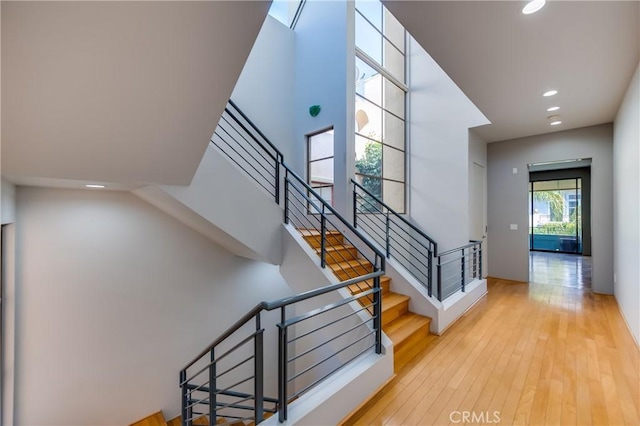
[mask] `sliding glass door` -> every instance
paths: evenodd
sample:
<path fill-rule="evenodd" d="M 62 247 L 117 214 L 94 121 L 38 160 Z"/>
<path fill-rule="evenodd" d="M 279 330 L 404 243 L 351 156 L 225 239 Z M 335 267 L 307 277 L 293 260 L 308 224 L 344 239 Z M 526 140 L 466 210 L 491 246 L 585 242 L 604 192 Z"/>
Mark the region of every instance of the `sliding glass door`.
<path fill-rule="evenodd" d="M 529 187 L 530 219 L 530 249 L 535 250 L 582 254 L 582 178 L 577 178 L 569 179 L 530 182 Z"/>

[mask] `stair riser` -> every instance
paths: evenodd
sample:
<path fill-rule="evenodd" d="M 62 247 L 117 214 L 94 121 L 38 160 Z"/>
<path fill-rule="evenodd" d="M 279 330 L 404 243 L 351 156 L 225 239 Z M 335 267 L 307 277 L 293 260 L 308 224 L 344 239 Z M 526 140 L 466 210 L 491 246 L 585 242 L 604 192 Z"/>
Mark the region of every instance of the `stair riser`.
<path fill-rule="evenodd" d="M 404 302 L 390 309 L 384 310 L 384 299 L 383 297 L 383 302 L 382 325 L 386 325 L 392 321 L 409 312 L 409 308 L 408 307 L 409 301 Z"/>
<path fill-rule="evenodd" d="M 338 235 L 328 235 L 326 238 L 326 243 L 325 243 L 327 247 L 343 245 L 343 237 Z M 321 248 L 321 236 L 304 236 L 305 241 L 313 248 Z"/>
<path fill-rule="evenodd" d="M 402 345 L 397 351 L 394 347 L 394 369 L 397 371 L 403 367 L 411 361 L 414 357 L 428 346 L 429 342 L 430 342 L 437 337 L 430 334 L 425 335 L 421 333 L 419 339 L 412 344 L 406 345 Z"/>
<path fill-rule="evenodd" d="M 371 280 L 367 280 L 366 282 L 362 282 L 355 285 L 349 286 L 348 288 L 351 294 L 356 294 L 360 292 L 365 291 L 371 288 L 372 284 Z M 382 295 L 387 294 L 390 290 L 390 279 L 386 278 L 380 280 L 380 284 L 382 291 Z"/>
<path fill-rule="evenodd" d="M 327 264 L 334 264 L 344 262 L 357 259 L 357 251 L 355 248 L 351 248 L 345 247 L 346 248 L 341 248 L 334 251 L 328 251 L 325 256 L 325 260 Z"/>
<path fill-rule="evenodd" d="M 346 280 L 359 277 L 367 274 L 372 273 L 372 265 L 356 265 L 358 266 L 353 266 L 335 269 L 334 268 L 334 273 L 338 278 L 342 280 Z"/>

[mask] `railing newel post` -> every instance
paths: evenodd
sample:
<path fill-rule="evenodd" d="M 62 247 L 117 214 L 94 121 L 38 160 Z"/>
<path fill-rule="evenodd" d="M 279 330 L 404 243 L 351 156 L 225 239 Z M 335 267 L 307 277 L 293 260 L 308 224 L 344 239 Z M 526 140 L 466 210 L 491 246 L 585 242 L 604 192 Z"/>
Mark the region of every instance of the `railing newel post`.
<path fill-rule="evenodd" d="M 188 413 L 188 385 L 186 381 L 186 370 L 181 370 L 180 372 L 181 394 L 182 398 L 181 409 L 181 422 L 183 426 L 187 426 L 187 422 L 189 418 Z"/>
<path fill-rule="evenodd" d="M 287 363 L 287 328 L 285 324 L 286 318 L 285 306 L 281 306 L 281 323 L 277 325 L 279 330 L 278 370 L 278 403 L 279 407 L 278 411 L 279 417 L 279 422 L 282 423 L 287 419 L 287 384 L 288 380 Z"/>
<path fill-rule="evenodd" d="M 321 219 L 321 231 L 320 229 L 321 235 L 321 267 L 325 269 L 326 263 L 326 225 L 325 206 L 326 205 L 322 204 Z"/>
<path fill-rule="evenodd" d="M 390 256 L 390 219 L 389 214 L 390 212 L 387 208 L 386 217 L 385 233 L 386 245 L 386 257 L 389 258 Z"/>
<path fill-rule="evenodd" d="M 480 241 L 479 246 L 479 258 L 478 262 L 479 268 L 478 266 L 479 272 L 479 279 L 481 280 L 483 279 L 482 270 L 482 241 Z"/>
<path fill-rule="evenodd" d="M 217 419 L 217 384 L 216 375 L 215 348 L 212 348 L 210 352 L 210 361 L 211 363 L 209 367 L 209 416 L 211 424 L 215 424 Z"/>
<path fill-rule="evenodd" d="M 260 311 L 256 315 L 256 335 L 254 339 L 254 353 L 255 357 L 254 362 L 254 393 L 255 397 L 254 414 L 255 424 L 259 423 L 263 420 L 264 414 L 264 358 L 263 335 L 264 330 L 261 327 Z"/>
<path fill-rule="evenodd" d="M 284 204 L 285 202 L 284 211 L 284 220 L 285 224 L 289 224 L 289 201 L 290 203 L 289 196 L 289 184 L 290 186 L 288 175 L 288 169 L 285 169 L 285 183 L 284 188 L 285 194 L 285 199 Z"/>
<path fill-rule="evenodd" d="M 442 302 L 442 272 L 441 257 L 437 255 L 437 266 L 436 264 L 437 272 L 437 299 Z"/>
<path fill-rule="evenodd" d="M 461 280 L 462 278 L 461 284 L 461 288 L 462 292 L 465 292 L 465 250 L 463 247 L 462 251 L 461 264 Z"/>
<path fill-rule="evenodd" d="M 280 165 L 282 161 L 281 155 L 277 154 L 276 153 L 275 168 L 275 203 L 280 206 Z"/>

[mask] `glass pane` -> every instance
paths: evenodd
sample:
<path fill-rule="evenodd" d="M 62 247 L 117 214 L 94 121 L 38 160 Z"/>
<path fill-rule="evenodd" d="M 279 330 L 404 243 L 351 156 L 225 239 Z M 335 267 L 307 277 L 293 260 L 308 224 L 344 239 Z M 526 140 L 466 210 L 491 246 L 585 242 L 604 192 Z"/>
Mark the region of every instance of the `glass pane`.
<path fill-rule="evenodd" d="M 378 199 L 382 199 L 382 179 L 371 177 L 356 175 L 356 182 L 363 186 L 367 191 Z M 382 212 L 382 206 L 377 202 L 370 195 L 363 193 L 359 203 L 358 210 L 366 212 L 377 213 Z"/>
<path fill-rule="evenodd" d="M 356 162 L 355 160 L 356 173 L 372 176 L 382 176 L 382 144 L 367 139 L 356 135 L 355 147 L 356 151 Z"/>
<path fill-rule="evenodd" d="M 404 182 L 405 178 L 405 173 L 404 169 L 405 163 L 404 152 L 390 147 L 384 146 L 383 149 L 383 178 Z"/>
<path fill-rule="evenodd" d="M 356 58 L 356 93 L 357 93 L 378 105 L 382 106 L 382 76 L 376 71 L 359 58 Z"/>
<path fill-rule="evenodd" d="M 356 110 L 356 132 L 362 135 L 376 140 L 381 141 L 382 137 L 382 109 L 374 104 L 369 102 L 357 95 L 356 96 L 355 108 Z"/>
<path fill-rule="evenodd" d="M 333 130 L 329 130 L 320 134 L 314 135 L 309 138 L 310 149 L 309 156 L 309 161 L 316 160 L 322 158 L 333 157 L 334 153 L 333 136 Z"/>
<path fill-rule="evenodd" d="M 560 180 L 533 182 L 531 225 L 532 241 L 530 248 L 540 250 L 576 253 L 581 252 L 581 192 L 579 188 L 577 179 Z"/>
<path fill-rule="evenodd" d="M 357 47 L 358 47 L 366 53 L 373 59 L 380 64 L 382 64 L 382 35 L 363 18 L 360 14 L 356 14 L 355 42 Z"/>
<path fill-rule="evenodd" d="M 383 104 L 384 108 L 392 112 L 401 118 L 405 117 L 404 111 L 405 107 L 405 94 L 403 90 L 387 79 L 383 79 L 384 95 L 384 102 Z"/>
<path fill-rule="evenodd" d="M 405 201 L 404 184 L 396 182 L 383 180 L 383 186 L 384 202 L 388 205 L 398 213 L 404 213 L 405 207 Z"/>
<path fill-rule="evenodd" d="M 405 37 L 404 28 L 390 12 L 384 7 L 384 30 L 383 34 L 402 52 L 404 53 Z"/>
<path fill-rule="evenodd" d="M 312 162 L 310 162 L 309 167 L 310 167 L 309 174 L 309 182 L 312 187 L 321 186 L 320 184 L 332 184 L 333 182 L 334 171 L 333 170 L 334 162 L 332 157 L 328 159 Z"/>
<path fill-rule="evenodd" d="M 379 0 L 356 0 L 356 9 L 364 16 L 382 33 L 382 5 Z M 360 15 L 357 12 L 356 15 Z"/>
<path fill-rule="evenodd" d="M 404 122 L 388 112 L 384 112 L 384 125 L 383 142 L 388 145 L 392 146 L 398 149 L 403 150 L 405 149 L 405 139 Z"/>
<path fill-rule="evenodd" d="M 391 44 L 386 40 L 384 40 L 384 62 L 383 64 L 384 68 L 400 81 L 404 83 L 405 81 L 405 59 L 404 55 L 400 52 Z"/>

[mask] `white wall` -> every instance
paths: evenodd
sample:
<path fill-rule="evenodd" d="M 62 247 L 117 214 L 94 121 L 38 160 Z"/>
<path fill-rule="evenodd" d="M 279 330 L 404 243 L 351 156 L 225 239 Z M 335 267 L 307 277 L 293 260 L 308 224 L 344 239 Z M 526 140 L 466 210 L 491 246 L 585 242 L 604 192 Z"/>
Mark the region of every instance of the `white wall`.
<path fill-rule="evenodd" d="M 353 125 L 349 126 L 347 117 L 353 117 L 348 108 L 349 99 L 353 105 L 354 90 L 349 84 L 349 79 L 353 80 L 352 72 L 355 50 L 349 40 L 353 38 L 349 31 L 352 26 L 354 7 L 353 2 L 311 0 L 307 1 L 295 28 L 296 41 L 295 46 L 295 55 L 294 110 L 293 120 L 295 132 L 294 138 L 294 157 L 287 160 L 299 175 L 306 179 L 306 135 L 331 126 L 334 126 L 334 171 L 335 175 L 334 190 L 335 207 L 342 213 L 349 210 L 349 179 L 353 174 L 353 166 L 347 165 L 352 163 L 355 150 L 354 146 Z M 316 117 L 310 117 L 309 107 L 316 104 L 321 106 L 321 113 Z"/>
<path fill-rule="evenodd" d="M 275 203 L 273 196 L 268 194 L 239 168 L 220 153 L 211 143 L 207 148 L 195 176 L 189 186 L 172 186 L 166 185 L 144 188 L 134 191 L 137 195 L 194 228 L 231 252 L 241 256 L 274 264 L 279 264 L 281 260 L 281 239 L 280 226 L 283 221 L 283 209 Z"/>
<path fill-rule="evenodd" d="M 284 155 L 285 161 L 293 157 L 294 121 L 293 95 L 295 39 L 293 31 L 268 14 L 232 93 L 231 98 Z"/>
<path fill-rule="evenodd" d="M 1 199 L 1 223 L 4 224 L 12 223 L 15 219 L 15 193 L 16 189 L 14 184 L 3 178 L 1 180 L 1 189 L 0 193 Z"/>
<path fill-rule="evenodd" d="M 614 283 L 614 293 L 624 317 L 636 341 L 640 344 L 640 219 L 640 169 L 638 165 L 640 161 L 640 64 L 631 81 L 614 123 L 613 161 L 614 257 L 614 272 L 616 279 Z"/>
<path fill-rule="evenodd" d="M 483 277 L 487 277 L 488 257 L 488 240 L 486 237 L 487 213 L 487 143 L 472 130 L 469 130 L 469 168 L 468 172 L 469 186 L 469 235 L 470 239 L 476 239 L 484 235 L 482 248 L 483 248 L 482 272 Z M 484 175 L 482 185 L 484 189 L 482 194 L 473 194 L 472 192 L 474 187 L 478 187 L 477 183 L 473 182 L 474 176 L 474 168 L 476 164 L 484 168 Z M 474 235 L 474 221 L 483 222 L 485 231 L 482 235 Z M 484 205 L 483 211 L 476 211 L 474 205 Z"/>
<path fill-rule="evenodd" d="M 613 294 L 613 185 L 612 156 L 613 126 L 609 124 L 595 126 L 493 143 L 488 144 L 488 237 L 491 242 L 489 248 L 489 271 L 491 276 L 520 281 L 528 282 L 528 261 L 529 257 L 528 228 L 528 164 L 582 158 L 592 158 L 591 170 L 592 228 L 592 288 L 595 292 Z M 510 230 L 510 224 L 518 225 L 518 230 Z M 517 174 L 512 173 L 515 167 Z"/>
<path fill-rule="evenodd" d="M 81 190 L 61 190 L 19 187 L 17 199 L 17 295 L 15 303 L 17 315 L 16 362 L 16 425 L 118 425 L 127 424 L 162 408 L 168 418 L 179 414 L 178 372 L 187 362 L 244 313 L 261 300 L 272 300 L 291 294 L 277 267 L 233 256 L 204 237 L 128 193 Z M 270 380 L 275 380 L 275 372 L 269 368 Z"/>
<path fill-rule="evenodd" d="M 489 123 L 482 114 L 419 44 L 412 39 L 409 45 L 410 68 L 409 73 L 409 128 L 410 146 L 409 193 L 411 218 L 437 242 L 439 251 L 443 251 L 469 243 L 468 201 L 469 145 L 469 128 Z"/>

